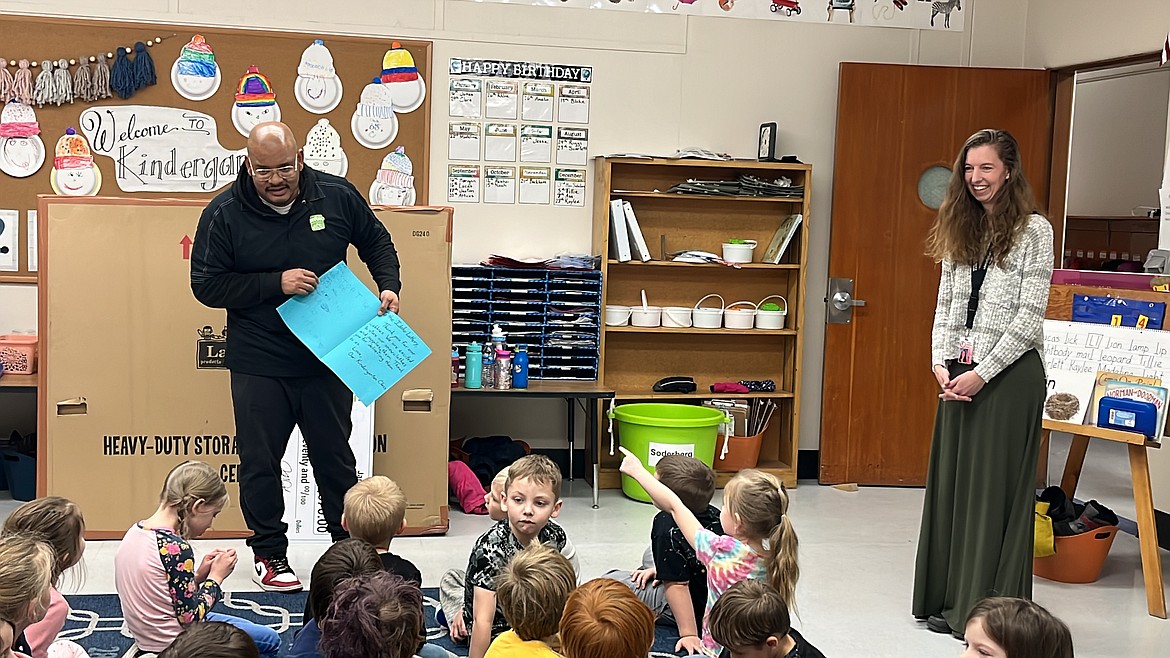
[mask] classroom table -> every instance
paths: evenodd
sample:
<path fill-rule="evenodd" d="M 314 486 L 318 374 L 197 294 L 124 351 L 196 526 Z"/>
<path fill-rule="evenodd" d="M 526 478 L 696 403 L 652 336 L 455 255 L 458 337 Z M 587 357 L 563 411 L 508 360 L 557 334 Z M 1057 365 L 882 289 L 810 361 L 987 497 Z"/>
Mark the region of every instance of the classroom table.
<path fill-rule="evenodd" d="M 575 437 L 575 405 L 577 400 L 586 400 L 586 432 L 587 436 L 586 449 L 591 456 L 592 467 L 593 509 L 599 508 L 599 494 L 598 490 L 599 466 L 596 455 L 598 400 L 615 398 L 615 391 L 595 381 L 529 380 L 527 388 L 514 388 L 503 390 L 488 388 L 469 389 L 462 386 L 452 389 L 452 398 L 478 396 L 517 399 L 564 399 L 568 405 L 567 440 L 569 449 L 568 468 L 568 479 L 573 480 L 573 472 Z"/>

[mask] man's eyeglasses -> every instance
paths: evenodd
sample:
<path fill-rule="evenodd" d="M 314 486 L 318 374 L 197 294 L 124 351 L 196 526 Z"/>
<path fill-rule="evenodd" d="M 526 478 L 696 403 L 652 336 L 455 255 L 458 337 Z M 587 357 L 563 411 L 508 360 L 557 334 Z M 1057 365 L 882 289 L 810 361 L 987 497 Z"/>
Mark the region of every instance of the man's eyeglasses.
<path fill-rule="evenodd" d="M 270 180 L 277 175 L 283 179 L 290 179 L 299 169 L 297 163 L 274 168 L 253 168 L 249 165 L 251 175 L 256 178 L 264 180 Z"/>

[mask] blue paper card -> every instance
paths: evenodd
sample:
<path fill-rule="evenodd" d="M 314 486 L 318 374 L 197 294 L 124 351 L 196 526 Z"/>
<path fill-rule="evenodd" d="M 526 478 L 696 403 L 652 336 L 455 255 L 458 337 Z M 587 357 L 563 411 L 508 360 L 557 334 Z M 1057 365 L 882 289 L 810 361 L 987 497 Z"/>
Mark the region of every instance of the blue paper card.
<path fill-rule="evenodd" d="M 293 297 L 278 307 L 278 313 L 293 333 L 350 388 L 362 404 L 369 405 L 393 386 L 433 352 L 397 314 L 389 313 L 379 316 L 380 299 L 360 282 L 343 261 L 320 276 L 317 288 L 310 294 Z"/>

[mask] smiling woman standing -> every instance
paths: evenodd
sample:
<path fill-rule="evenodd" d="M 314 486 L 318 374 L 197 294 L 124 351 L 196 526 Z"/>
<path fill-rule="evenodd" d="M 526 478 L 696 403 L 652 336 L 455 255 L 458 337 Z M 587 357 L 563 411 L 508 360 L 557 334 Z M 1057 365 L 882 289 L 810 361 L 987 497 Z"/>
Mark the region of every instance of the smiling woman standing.
<path fill-rule="evenodd" d="M 1034 483 L 1039 450 L 1044 396 L 1043 325 L 1053 266 L 1053 231 L 1047 219 L 1038 213 L 1032 189 L 1022 171 L 1017 141 L 1006 131 L 986 129 L 971 135 L 957 157 L 943 204 L 929 235 L 927 254 L 940 263 L 942 269 L 932 332 L 932 371 L 941 389 L 932 442 L 914 582 L 913 613 L 933 631 L 961 637 L 967 615 L 978 600 L 988 596 L 1031 597 L 1032 586 Z"/>

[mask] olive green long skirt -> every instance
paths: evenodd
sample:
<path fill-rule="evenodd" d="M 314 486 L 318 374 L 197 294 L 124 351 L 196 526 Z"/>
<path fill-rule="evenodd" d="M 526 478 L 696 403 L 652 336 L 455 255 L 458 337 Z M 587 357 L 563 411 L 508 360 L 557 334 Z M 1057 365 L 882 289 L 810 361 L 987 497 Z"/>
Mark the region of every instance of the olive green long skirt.
<path fill-rule="evenodd" d="M 1031 349 L 987 384 L 970 402 L 940 401 L 935 421 L 917 556 L 913 594 L 913 614 L 920 617 L 942 615 L 954 631 L 963 632 L 968 612 L 986 595 L 1031 598 L 1035 484 L 1046 385 L 1041 357 Z M 950 367 L 952 378 L 972 367 L 957 364 Z"/>

